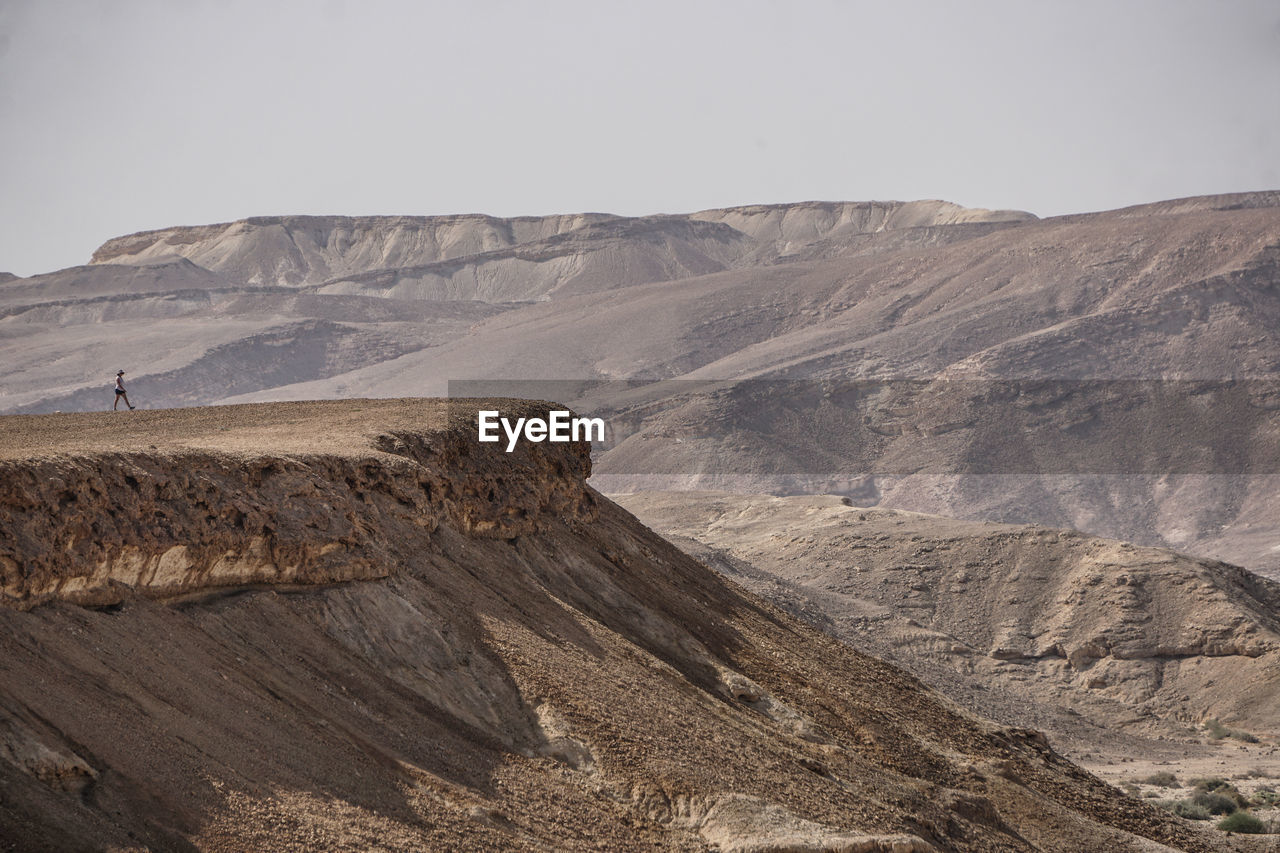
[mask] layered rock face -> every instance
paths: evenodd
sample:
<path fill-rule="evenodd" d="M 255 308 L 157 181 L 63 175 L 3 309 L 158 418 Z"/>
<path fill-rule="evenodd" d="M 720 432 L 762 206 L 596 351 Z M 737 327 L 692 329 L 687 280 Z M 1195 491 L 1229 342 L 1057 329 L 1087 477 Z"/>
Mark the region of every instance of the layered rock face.
<path fill-rule="evenodd" d="M 363 435 L 351 407 L 328 404 L 185 412 L 181 421 L 193 428 L 178 447 L 73 453 L 40 459 L 0 459 L 0 526 L 7 532 L 0 549 L 4 578 L 0 596 L 23 608 L 55 599 L 98 605 L 118 602 L 125 591 L 160 598 L 244 584 L 315 584 L 384 577 L 407 558 L 405 544 L 445 523 L 470 535 L 510 538 L 537 530 L 537 518 L 589 518 L 594 504 L 583 484 L 590 465 L 587 443 L 553 455 L 525 452 L 503 459 L 510 471 L 470 464 L 476 434 L 464 417 L 478 410 L 469 400 L 447 404 L 402 404 L 395 417 L 378 419 L 384 431 Z M 309 423 L 334 412 L 325 445 L 348 440 L 352 446 L 299 455 L 272 454 L 266 449 L 208 452 L 199 446 L 216 432 L 248 429 L 270 446 L 272 430 L 288 432 L 291 412 Z M 76 430 L 74 447 L 92 446 L 97 427 L 106 426 L 100 418 L 58 418 L 63 429 Z M 547 408 L 507 402 L 511 416 L 546 414 Z M 174 420 L 163 415 L 147 415 L 163 425 Z"/>
<path fill-rule="evenodd" d="M 473 441 L 477 408 L 536 415 L 545 403 L 418 400 L 266 405 L 146 413 L 132 420 L 108 415 L 13 417 L 0 423 L 5 604 L 0 611 L 0 843 L 22 850 L 587 849 L 855 850 L 1214 849 L 1215 840 L 1106 786 L 1057 756 L 1036 733 L 991 724 L 961 710 L 899 670 L 848 648 L 763 602 L 685 556 L 586 486 L 586 447 L 532 443 L 512 453 Z"/>

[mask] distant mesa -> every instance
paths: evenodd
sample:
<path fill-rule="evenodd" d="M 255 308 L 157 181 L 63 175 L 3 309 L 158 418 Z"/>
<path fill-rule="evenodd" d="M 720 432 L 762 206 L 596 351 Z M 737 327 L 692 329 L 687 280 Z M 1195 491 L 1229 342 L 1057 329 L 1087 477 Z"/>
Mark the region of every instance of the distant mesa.
<path fill-rule="evenodd" d="M 1022 212 L 967 209 L 941 200 L 924 202 L 808 203 L 789 205 L 761 205 L 709 210 L 686 216 L 628 218 L 597 214 L 501 219 L 482 215 L 362 217 L 320 216 L 256 217 L 229 223 L 148 231 L 109 240 L 94 252 L 91 263 L 137 263 L 150 258 L 175 254 L 248 283 L 296 285 L 315 284 L 368 271 L 421 267 L 453 259 L 486 254 L 575 234 L 589 242 L 592 238 L 626 236 L 615 229 L 591 231 L 597 225 L 645 224 L 652 230 L 673 229 L 690 222 L 723 222 L 749 238 L 741 250 L 766 239 L 786 248 L 835 233 L 858 233 L 969 222 L 1026 221 L 1035 217 Z"/>

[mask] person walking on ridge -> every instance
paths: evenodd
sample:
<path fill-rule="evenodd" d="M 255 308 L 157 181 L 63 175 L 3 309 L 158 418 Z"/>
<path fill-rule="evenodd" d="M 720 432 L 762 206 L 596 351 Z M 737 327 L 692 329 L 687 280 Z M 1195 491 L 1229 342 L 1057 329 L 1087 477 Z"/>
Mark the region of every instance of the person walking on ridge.
<path fill-rule="evenodd" d="M 124 386 L 123 377 L 125 372 L 121 370 L 116 374 L 115 397 L 115 401 L 113 405 L 113 411 L 118 410 L 118 405 L 122 398 L 130 411 L 136 407 L 130 403 Z"/>

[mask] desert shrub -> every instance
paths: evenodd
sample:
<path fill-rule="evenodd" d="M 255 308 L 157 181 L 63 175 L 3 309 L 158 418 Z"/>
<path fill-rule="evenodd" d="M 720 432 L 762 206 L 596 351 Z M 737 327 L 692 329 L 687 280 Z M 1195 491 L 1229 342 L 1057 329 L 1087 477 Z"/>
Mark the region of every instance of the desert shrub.
<path fill-rule="evenodd" d="M 1188 784 L 1194 788 L 1205 791 L 1213 791 L 1227 784 L 1226 780 L 1216 777 L 1197 777 L 1189 780 Z"/>
<path fill-rule="evenodd" d="M 1193 795 L 1192 802 L 1204 809 L 1210 814 L 1227 815 L 1237 810 L 1238 805 L 1234 798 L 1216 791 L 1211 792 L 1201 791 Z"/>
<path fill-rule="evenodd" d="M 1228 737 L 1250 743 L 1256 743 L 1260 742 L 1258 738 L 1249 732 L 1228 728 L 1215 718 L 1210 718 L 1204 725 L 1211 739 L 1218 740 Z"/>
<path fill-rule="evenodd" d="M 1274 790 L 1260 786 L 1254 793 L 1250 800 L 1250 804 L 1255 805 L 1270 806 L 1276 804 L 1280 797 Z"/>
<path fill-rule="evenodd" d="M 1121 785 L 1121 787 L 1129 796 L 1139 796 L 1140 790 L 1138 786 L 1131 782 L 1126 782 Z"/>
<path fill-rule="evenodd" d="M 1266 832 L 1266 825 L 1259 819 L 1245 811 L 1237 811 L 1218 823 L 1217 828 L 1229 832 L 1260 834 Z"/>
<path fill-rule="evenodd" d="M 1204 726 L 1209 735 L 1213 739 L 1218 740 L 1228 737 L 1230 730 L 1214 717 L 1205 722 Z"/>
<path fill-rule="evenodd" d="M 1211 817 L 1208 810 L 1201 806 L 1196 804 L 1190 800 L 1181 800 L 1172 802 L 1170 809 L 1177 816 L 1193 820 L 1207 820 Z"/>
<path fill-rule="evenodd" d="M 1247 807 L 1249 803 L 1249 798 L 1233 785 L 1227 784 L 1217 789 L 1214 793 L 1229 797 L 1234 800 L 1238 807 Z"/>
<path fill-rule="evenodd" d="M 1138 781 L 1143 783 L 1154 786 L 1170 788 L 1176 788 L 1181 786 L 1175 774 L 1167 771 L 1160 771 L 1152 774 Z"/>
<path fill-rule="evenodd" d="M 1148 799 L 1157 799 L 1160 795 L 1153 791 L 1147 791 L 1142 794 L 1142 797 Z"/>

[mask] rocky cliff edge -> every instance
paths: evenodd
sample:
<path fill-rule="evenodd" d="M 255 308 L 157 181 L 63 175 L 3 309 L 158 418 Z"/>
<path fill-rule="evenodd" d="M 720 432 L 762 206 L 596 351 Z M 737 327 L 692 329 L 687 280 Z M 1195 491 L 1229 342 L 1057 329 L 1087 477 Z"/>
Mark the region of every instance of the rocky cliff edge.
<path fill-rule="evenodd" d="M 588 443 L 522 443 L 511 453 L 477 454 L 475 413 L 484 407 L 515 416 L 544 416 L 551 405 L 509 400 L 385 400 L 349 402 L 310 402 L 83 415 L 17 416 L 0 421 L 0 603 L 25 608 L 54 599 L 97 605 L 113 603 L 127 587 L 158 599 L 245 584 L 321 584 L 386 576 L 403 559 L 402 546 L 445 521 L 472 536 L 510 538 L 535 531 L 549 517 L 587 518 L 594 512 L 594 500 L 584 485 L 591 465 Z"/>

